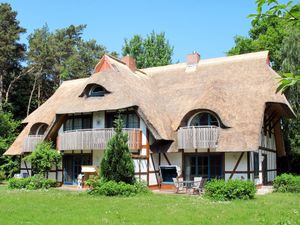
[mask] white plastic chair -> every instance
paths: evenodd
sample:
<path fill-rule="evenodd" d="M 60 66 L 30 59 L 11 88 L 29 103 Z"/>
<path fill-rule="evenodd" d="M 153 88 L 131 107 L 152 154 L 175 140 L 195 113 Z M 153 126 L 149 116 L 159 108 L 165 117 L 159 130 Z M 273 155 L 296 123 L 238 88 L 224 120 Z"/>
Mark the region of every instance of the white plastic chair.
<path fill-rule="evenodd" d="M 183 178 L 179 177 L 180 178 L 173 178 L 173 181 L 176 188 L 176 193 L 179 193 L 179 191 L 184 191 L 184 189 Z"/>
<path fill-rule="evenodd" d="M 202 177 L 194 177 L 194 181 L 192 189 L 193 189 L 193 195 L 196 191 L 197 192 L 200 194 L 200 191 L 201 193 L 203 187 L 200 186 L 203 185 L 202 179 L 203 181 Z"/>

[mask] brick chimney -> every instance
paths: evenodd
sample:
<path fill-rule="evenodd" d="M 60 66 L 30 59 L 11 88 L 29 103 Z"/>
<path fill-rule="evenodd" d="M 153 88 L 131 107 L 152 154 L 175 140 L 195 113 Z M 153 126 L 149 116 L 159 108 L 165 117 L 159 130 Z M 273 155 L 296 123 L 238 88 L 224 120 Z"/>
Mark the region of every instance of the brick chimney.
<path fill-rule="evenodd" d="M 134 71 L 138 68 L 136 68 L 136 64 L 135 59 L 131 56 L 127 55 L 125 56 L 121 59 L 127 66 L 128 66 L 130 70 Z"/>
<path fill-rule="evenodd" d="M 192 54 L 188 54 L 186 58 L 186 60 L 187 66 L 190 66 L 198 64 L 198 63 L 200 60 L 200 54 L 194 51 Z"/>

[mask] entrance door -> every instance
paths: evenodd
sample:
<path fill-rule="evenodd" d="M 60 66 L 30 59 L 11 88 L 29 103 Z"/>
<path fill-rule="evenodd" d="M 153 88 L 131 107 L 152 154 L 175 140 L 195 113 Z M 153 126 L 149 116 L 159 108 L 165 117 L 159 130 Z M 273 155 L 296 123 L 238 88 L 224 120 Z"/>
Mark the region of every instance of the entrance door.
<path fill-rule="evenodd" d="M 262 154 L 263 158 L 264 158 L 262 164 L 262 173 L 263 183 L 265 186 L 268 182 L 267 166 L 267 160 L 268 162 L 267 157 L 267 155 L 266 154 Z"/>
<path fill-rule="evenodd" d="M 81 172 L 81 166 L 84 165 L 92 165 L 92 154 L 71 154 L 69 155 L 65 155 L 63 156 L 64 170 L 64 184 L 67 184 L 72 185 L 77 184 L 77 178 L 78 176 Z"/>
<path fill-rule="evenodd" d="M 73 156 L 71 155 L 66 155 L 64 156 L 63 157 L 64 173 L 64 184 L 73 184 Z"/>

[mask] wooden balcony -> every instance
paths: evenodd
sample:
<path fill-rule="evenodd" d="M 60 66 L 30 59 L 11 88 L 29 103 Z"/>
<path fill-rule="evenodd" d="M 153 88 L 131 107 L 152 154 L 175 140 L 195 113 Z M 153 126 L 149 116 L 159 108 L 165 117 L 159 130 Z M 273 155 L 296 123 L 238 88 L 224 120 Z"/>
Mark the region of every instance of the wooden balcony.
<path fill-rule="evenodd" d="M 28 152 L 32 152 L 35 148 L 37 145 L 38 144 L 42 142 L 44 138 L 44 135 L 29 135 L 24 139 L 22 152 L 24 153 Z"/>
<path fill-rule="evenodd" d="M 106 148 L 107 142 L 111 139 L 115 132 L 113 128 L 104 128 L 102 129 L 86 129 L 67 131 L 59 135 L 58 138 L 57 145 L 59 150 L 102 150 Z M 126 128 L 122 130 L 128 134 L 128 143 L 129 149 L 133 150 L 137 150 L 142 148 L 142 131 L 139 129 L 130 128 Z"/>
<path fill-rule="evenodd" d="M 221 128 L 214 126 L 193 126 L 189 127 L 180 127 L 177 133 L 178 139 L 178 149 L 199 149 L 216 148 L 217 146 L 219 135 L 219 129 Z"/>

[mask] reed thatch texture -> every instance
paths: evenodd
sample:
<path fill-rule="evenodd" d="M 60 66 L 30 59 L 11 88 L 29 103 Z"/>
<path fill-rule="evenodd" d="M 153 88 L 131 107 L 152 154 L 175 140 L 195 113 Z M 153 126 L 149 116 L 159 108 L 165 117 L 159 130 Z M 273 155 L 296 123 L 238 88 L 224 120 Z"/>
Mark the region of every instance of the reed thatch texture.
<path fill-rule="evenodd" d="M 32 124 L 39 122 L 50 124 L 56 114 L 80 113 L 107 110 L 113 110 L 137 106 L 139 114 L 144 120 L 154 137 L 159 140 L 169 140 L 174 141 L 168 151 L 178 151 L 176 144 L 176 132 L 186 114 L 195 109 L 211 110 L 219 116 L 225 126 L 230 128 L 221 130 L 217 151 L 252 151 L 258 149 L 264 112 L 267 102 L 277 102 L 282 106 L 282 116 L 293 116 L 293 112 L 284 95 L 275 94 L 279 75 L 267 65 L 268 52 L 259 52 L 235 56 L 202 60 L 193 68 L 189 67 L 184 63 L 132 71 L 122 62 L 112 57 L 105 56 L 102 60 L 108 60 L 113 69 L 107 70 L 94 74 L 89 78 L 67 81 L 62 84 L 51 98 L 24 120 L 24 122 Z M 98 84 L 104 87 L 110 93 L 102 97 L 87 97 L 84 92 L 85 88 L 92 84 Z"/>

